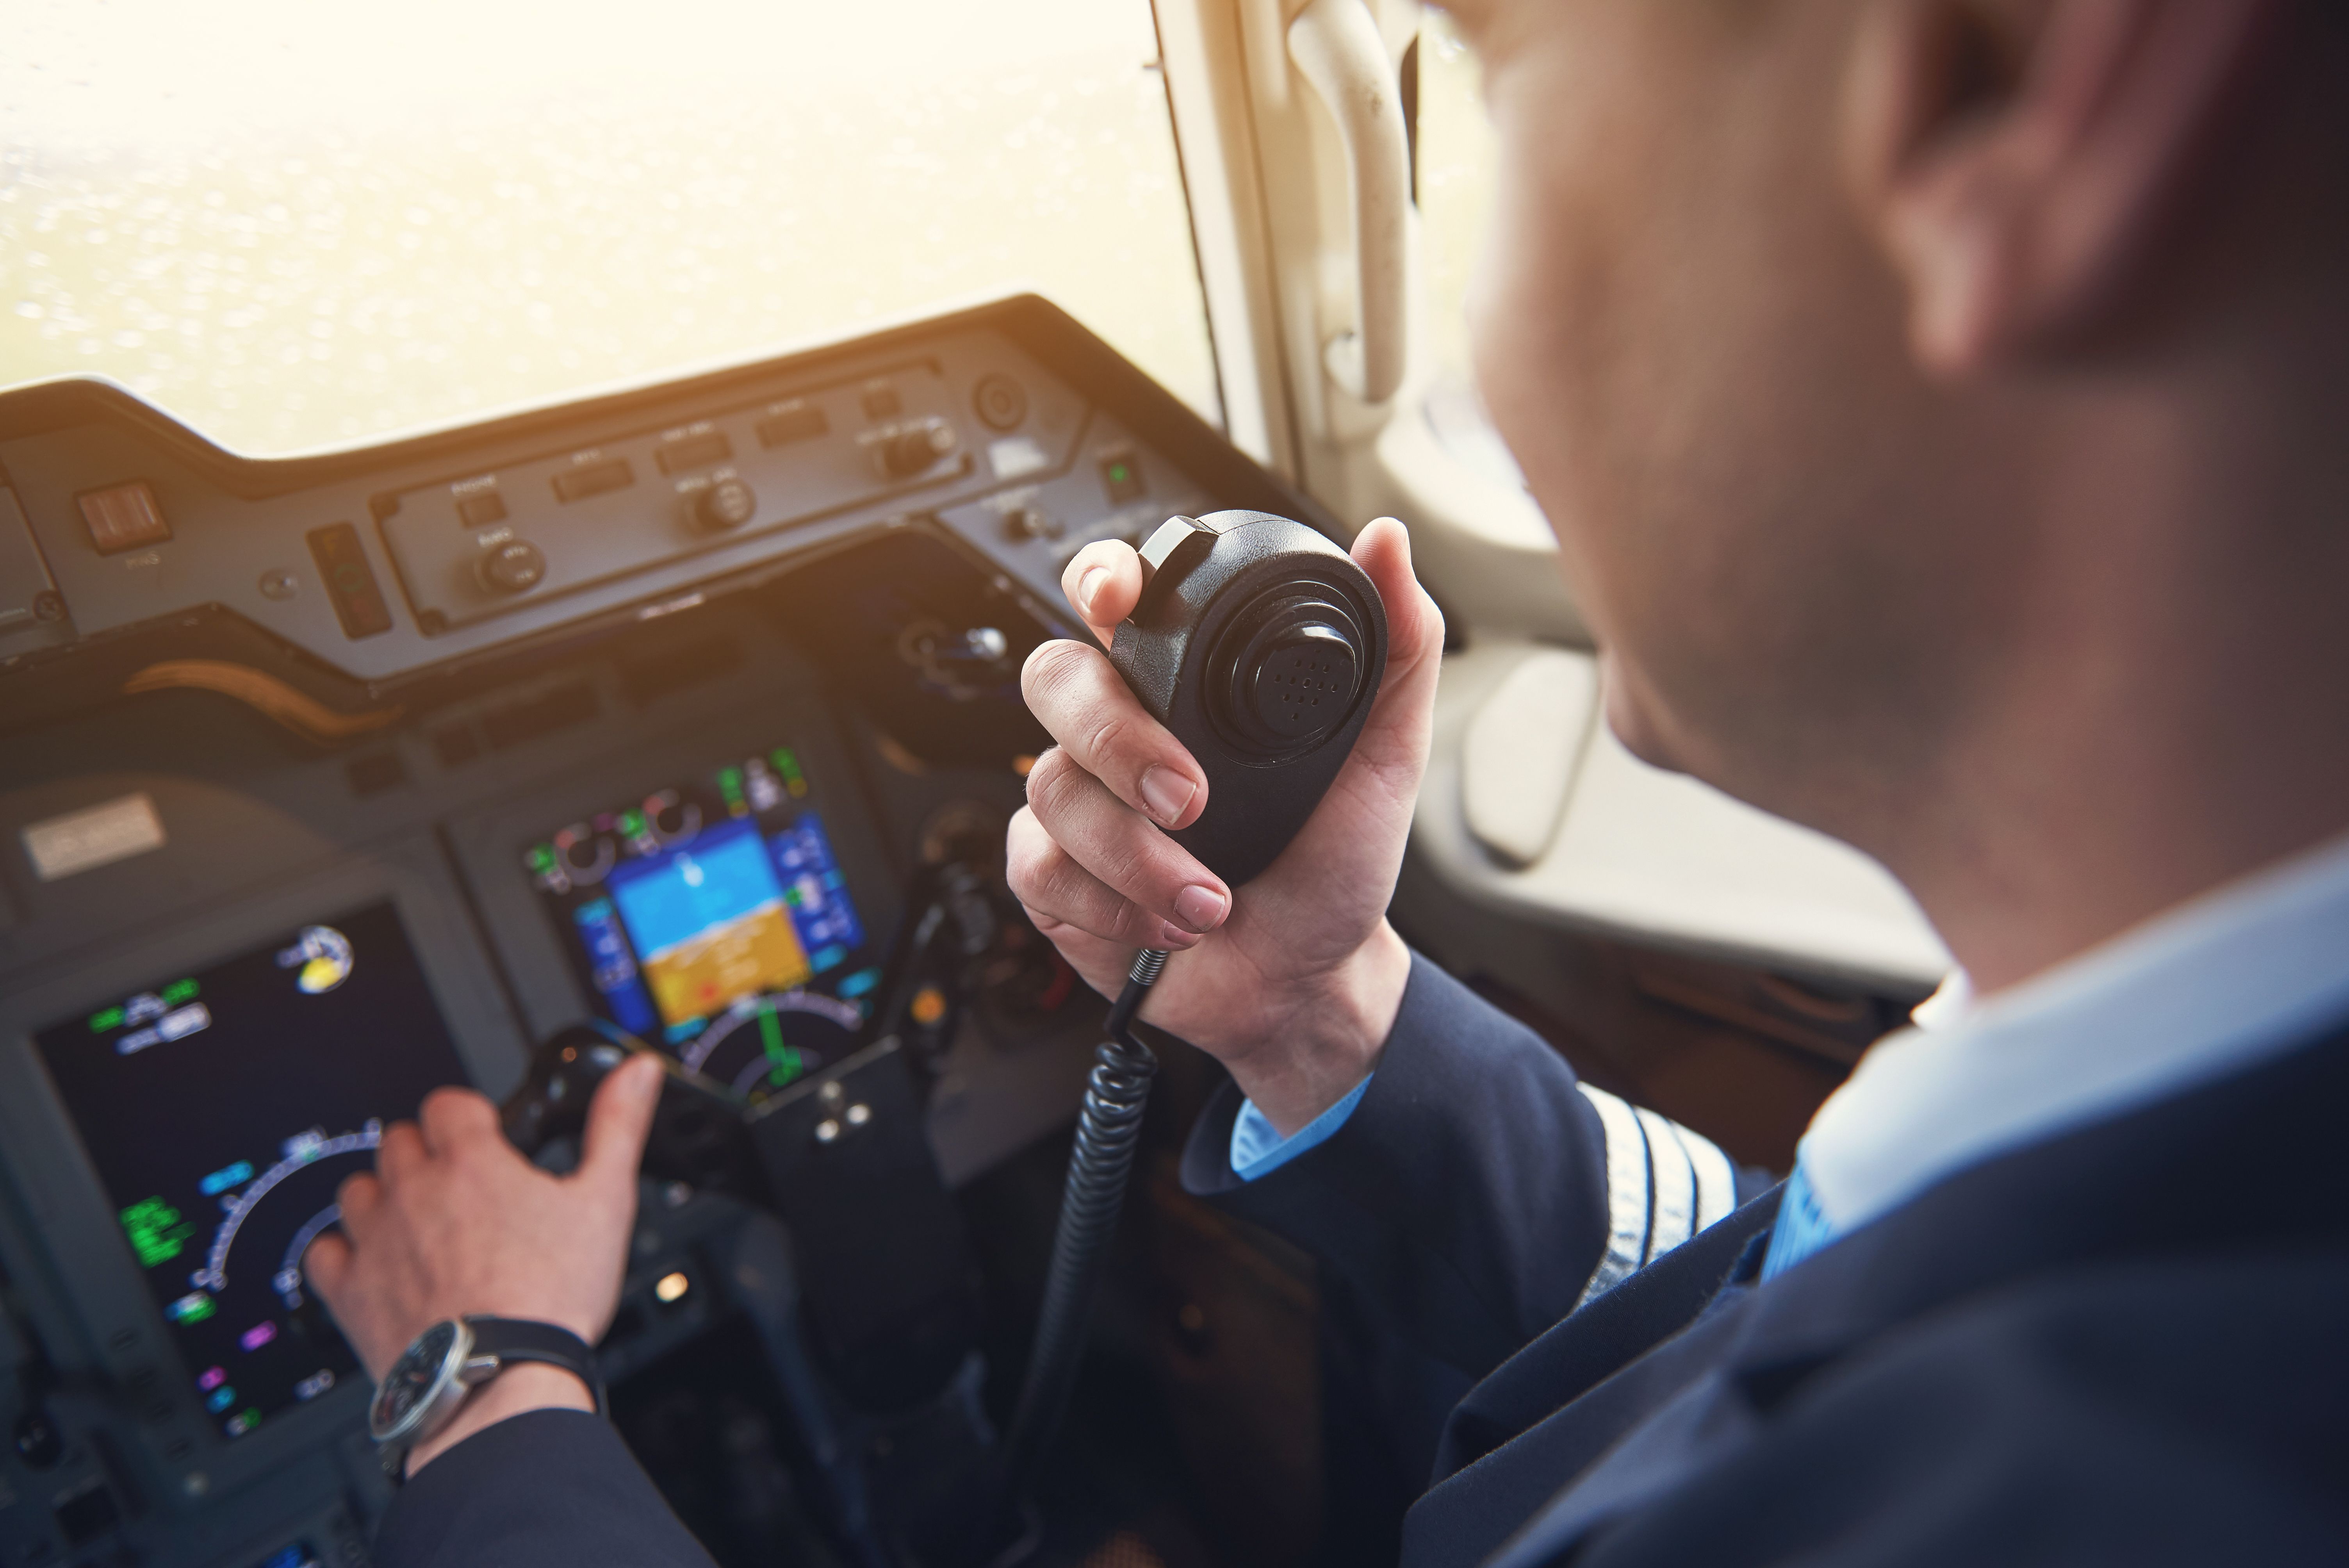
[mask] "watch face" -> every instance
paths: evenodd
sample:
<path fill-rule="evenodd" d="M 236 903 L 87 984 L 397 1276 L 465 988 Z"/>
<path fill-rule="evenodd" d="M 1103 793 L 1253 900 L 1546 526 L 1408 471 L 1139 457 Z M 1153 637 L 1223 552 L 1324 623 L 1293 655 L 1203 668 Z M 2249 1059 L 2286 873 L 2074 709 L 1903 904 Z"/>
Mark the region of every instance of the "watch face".
<path fill-rule="evenodd" d="M 370 1432 L 378 1442 L 401 1434 L 403 1427 L 431 1404 L 435 1396 L 455 1374 L 462 1355 L 459 1341 L 464 1332 L 461 1324 L 452 1320 L 438 1323 L 419 1336 L 389 1368 L 378 1387 L 370 1412 Z"/>

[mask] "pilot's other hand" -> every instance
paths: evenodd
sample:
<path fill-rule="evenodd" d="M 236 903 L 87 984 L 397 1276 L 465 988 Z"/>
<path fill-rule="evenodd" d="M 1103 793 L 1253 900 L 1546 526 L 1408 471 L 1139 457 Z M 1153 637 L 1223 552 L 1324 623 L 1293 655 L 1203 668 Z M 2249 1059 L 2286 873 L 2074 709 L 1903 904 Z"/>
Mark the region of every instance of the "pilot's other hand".
<path fill-rule="evenodd" d="M 1195 823 L 1206 803 L 1206 777 L 1186 749 L 1141 706 L 1098 645 L 1059 640 L 1038 646 L 1022 671 L 1027 704 L 1059 743 L 1030 771 L 1027 806 L 1013 818 L 1008 838 L 1009 882 L 1039 928 L 1095 990 L 1114 996 L 1138 947 L 1174 950 L 1141 1016 L 1218 1057 L 1278 1131 L 1293 1133 L 1348 1092 L 1372 1068 L 1399 1006 L 1410 964 L 1404 944 L 1385 920 L 1427 755 L 1444 634 L 1441 614 L 1413 575 L 1408 535 L 1400 521 L 1381 518 L 1362 530 L 1351 552 L 1381 593 L 1389 625 L 1389 657 L 1381 688 L 1352 754 L 1298 838 L 1238 895 L 1164 832 Z M 1137 602 L 1143 583 L 1138 554 L 1123 542 L 1100 542 L 1079 551 L 1064 570 L 1063 592 L 1104 647 Z"/>
<path fill-rule="evenodd" d="M 636 1212 L 637 1168 L 662 1082 L 657 1062 L 637 1058 L 608 1074 L 590 1105 L 578 1169 L 565 1176 L 552 1175 L 529 1163 L 503 1137 L 496 1106 L 470 1088 L 441 1088 L 425 1099 L 417 1119 L 385 1129 L 374 1172 L 351 1175 L 339 1188 L 340 1230 L 321 1233 L 304 1256 L 302 1270 L 355 1348 L 369 1377 L 377 1380 L 419 1333 L 442 1319 L 481 1314 L 553 1323 L 595 1345 L 615 1314 Z M 409 1471 L 495 1420 L 538 1408 L 594 1408 L 590 1393 L 578 1377 L 553 1366 L 522 1363 L 469 1396 L 451 1426 L 410 1451 Z"/>

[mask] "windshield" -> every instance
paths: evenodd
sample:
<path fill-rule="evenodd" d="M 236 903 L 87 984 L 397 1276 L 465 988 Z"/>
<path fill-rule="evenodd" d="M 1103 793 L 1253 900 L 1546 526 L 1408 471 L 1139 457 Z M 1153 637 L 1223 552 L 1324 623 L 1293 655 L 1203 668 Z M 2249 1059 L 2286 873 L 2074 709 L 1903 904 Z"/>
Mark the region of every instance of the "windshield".
<path fill-rule="evenodd" d="M 1070 310 L 1212 419 L 1219 417 L 1215 370 L 1147 0 L 1020 0 L 988 6 L 916 0 L 883 6 L 708 0 L 689 7 L 433 0 L 362 10 L 293 1 L 16 0 L 0 67 L 0 386 L 75 371 L 111 376 L 229 445 L 261 453 L 340 444 L 802 341 L 981 294 L 1033 287 Z"/>

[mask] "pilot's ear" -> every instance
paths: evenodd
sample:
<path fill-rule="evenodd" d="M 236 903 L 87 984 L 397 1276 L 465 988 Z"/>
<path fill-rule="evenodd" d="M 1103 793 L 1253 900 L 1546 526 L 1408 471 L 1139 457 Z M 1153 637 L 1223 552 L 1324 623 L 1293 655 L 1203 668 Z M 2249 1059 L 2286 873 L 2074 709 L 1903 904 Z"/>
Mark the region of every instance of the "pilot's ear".
<path fill-rule="evenodd" d="M 1911 349 L 1928 372 L 1955 377 L 2094 325 L 2158 237 L 2164 220 L 2199 170 L 2287 0 L 1875 0 L 1855 35 L 1843 119 L 1847 168 L 1854 194 L 1908 287 Z"/>

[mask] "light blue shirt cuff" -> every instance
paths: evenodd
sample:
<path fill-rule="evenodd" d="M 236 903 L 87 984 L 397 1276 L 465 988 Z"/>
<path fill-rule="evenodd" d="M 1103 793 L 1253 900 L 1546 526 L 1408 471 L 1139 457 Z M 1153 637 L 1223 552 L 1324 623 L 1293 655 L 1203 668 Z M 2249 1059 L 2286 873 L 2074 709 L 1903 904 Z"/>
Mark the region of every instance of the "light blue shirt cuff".
<path fill-rule="evenodd" d="M 1785 1186 L 1760 1274 L 1764 1281 L 1770 1280 L 1836 1240 L 1838 1234 L 1814 1196 L 1797 1150 L 1797 1161 Z"/>
<path fill-rule="evenodd" d="M 1343 1126 L 1363 1097 L 1371 1082 L 1371 1074 L 1342 1098 L 1299 1131 L 1285 1140 L 1251 1101 L 1244 1101 L 1233 1126 L 1229 1155 L 1232 1171 L 1242 1181 L 1253 1181 L 1327 1140 Z"/>

